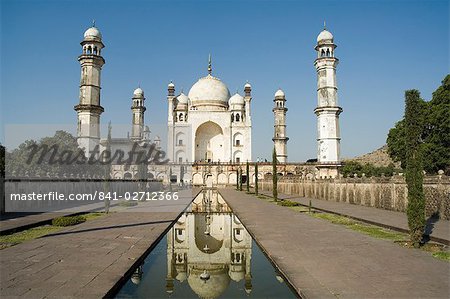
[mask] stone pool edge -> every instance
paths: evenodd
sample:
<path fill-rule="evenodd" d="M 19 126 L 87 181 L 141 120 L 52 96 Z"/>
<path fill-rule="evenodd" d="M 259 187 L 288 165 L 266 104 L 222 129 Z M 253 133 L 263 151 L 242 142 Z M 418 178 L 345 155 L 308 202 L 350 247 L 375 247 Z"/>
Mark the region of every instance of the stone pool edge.
<path fill-rule="evenodd" d="M 135 261 L 131 266 L 113 286 L 102 298 L 115 298 L 115 297 L 126 283 L 131 277 L 137 267 L 139 267 L 148 256 L 151 252 L 159 243 L 168 232 L 178 220 L 201 191 L 201 189 L 194 188 L 196 189 L 192 189 L 192 200 L 188 202 L 185 208 L 175 217 L 173 221 L 168 224 L 168 225 L 160 235 L 159 237 L 155 239 L 152 243 Z"/>

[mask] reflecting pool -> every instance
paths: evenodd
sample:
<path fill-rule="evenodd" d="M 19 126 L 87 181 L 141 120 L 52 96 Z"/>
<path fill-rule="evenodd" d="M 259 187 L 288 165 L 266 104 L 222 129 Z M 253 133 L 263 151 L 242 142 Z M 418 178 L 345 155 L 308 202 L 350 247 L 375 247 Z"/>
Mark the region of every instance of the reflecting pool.
<path fill-rule="evenodd" d="M 181 216 L 165 236 L 146 258 L 141 266 L 137 268 L 130 279 L 117 294 L 117 298 L 241 298 L 247 297 L 262 298 L 297 298 L 280 274 L 275 269 L 254 241 L 246 229 L 215 189 L 206 189 L 196 197 L 190 206 Z"/>

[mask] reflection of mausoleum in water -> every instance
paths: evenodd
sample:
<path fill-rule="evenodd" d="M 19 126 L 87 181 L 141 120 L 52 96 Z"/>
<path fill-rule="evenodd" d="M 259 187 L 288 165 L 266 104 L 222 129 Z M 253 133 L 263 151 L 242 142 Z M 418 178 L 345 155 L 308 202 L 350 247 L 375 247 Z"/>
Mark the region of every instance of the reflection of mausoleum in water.
<path fill-rule="evenodd" d="M 169 232 L 167 242 L 167 282 L 166 289 L 168 293 L 174 292 L 174 278 L 181 283 L 188 283 L 191 289 L 201 298 L 215 298 L 221 295 L 227 288 L 231 280 L 238 282 L 245 281 L 245 292 L 250 293 L 252 288 L 250 267 L 252 244 L 252 238 L 237 217 L 233 214 L 227 204 L 215 190 L 205 190 L 193 202 L 191 211 L 184 213 Z"/>

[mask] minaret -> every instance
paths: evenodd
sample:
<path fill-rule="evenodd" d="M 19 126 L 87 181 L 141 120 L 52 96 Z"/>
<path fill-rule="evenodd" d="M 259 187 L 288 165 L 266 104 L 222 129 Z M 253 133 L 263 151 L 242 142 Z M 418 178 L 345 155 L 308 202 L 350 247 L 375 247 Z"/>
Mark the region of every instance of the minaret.
<path fill-rule="evenodd" d="M 175 160 L 175 130 L 174 126 L 175 118 L 174 112 L 175 98 L 175 86 L 173 82 L 171 81 L 168 85 L 168 92 L 167 96 L 168 104 L 168 142 L 167 149 L 168 153 L 168 157 L 173 163 Z"/>
<path fill-rule="evenodd" d="M 168 84 L 168 93 L 167 97 L 168 103 L 168 122 L 169 124 L 173 124 L 174 118 L 173 114 L 174 106 L 175 90 L 175 86 L 172 81 Z"/>
<path fill-rule="evenodd" d="M 100 115 L 104 110 L 100 103 L 100 85 L 101 69 L 105 62 L 104 58 L 101 55 L 101 51 L 104 47 L 100 31 L 96 28 L 94 23 L 92 27 L 88 28 L 85 32 L 83 41 L 80 43 L 82 47 L 82 54 L 77 58 L 81 65 L 81 76 L 79 102 L 74 108 L 78 116 L 78 124 L 77 137 L 78 145 L 85 150 L 87 157 L 99 145 L 100 135 Z"/>
<path fill-rule="evenodd" d="M 244 84 L 244 89 L 245 97 L 244 95 L 245 104 L 245 108 L 246 120 L 248 125 L 251 125 L 251 119 L 250 106 L 252 98 L 251 93 L 251 88 L 252 90 L 251 84 L 247 81 L 245 85 Z"/>
<path fill-rule="evenodd" d="M 287 142 L 289 139 L 286 135 L 286 113 L 288 109 L 284 106 L 286 101 L 284 92 L 280 88 L 275 94 L 274 102 L 274 106 L 273 110 L 275 123 L 274 124 L 274 135 L 273 140 L 276 151 L 278 161 L 281 163 L 287 163 Z"/>
<path fill-rule="evenodd" d="M 144 113 L 146 109 L 144 102 L 145 101 L 144 92 L 139 86 L 138 88 L 134 90 L 132 100 L 132 104 L 131 108 L 132 112 L 132 129 L 131 140 L 139 140 L 143 138 L 144 120 Z"/>
<path fill-rule="evenodd" d="M 340 162 L 340 139 L 339 118 L 342 108 L 338 106 L 336 76 L 336 67 L 339 61 L 334 55 L 334 51 L 336 47 L 333 40 L 333 35 L 324 28 L 317 38 L 317 44 L 315 48 L 318 54 L 314 64 L 317 71 L 318 85 L 317 89 L 318 99 L 318 103 L 317 107 L 314 111 L 317 116 L 318 134 L 318 163 L 323 166 L 320 172 L 320 177 L 333 177 L 337 176 L 337 167 Z"/>

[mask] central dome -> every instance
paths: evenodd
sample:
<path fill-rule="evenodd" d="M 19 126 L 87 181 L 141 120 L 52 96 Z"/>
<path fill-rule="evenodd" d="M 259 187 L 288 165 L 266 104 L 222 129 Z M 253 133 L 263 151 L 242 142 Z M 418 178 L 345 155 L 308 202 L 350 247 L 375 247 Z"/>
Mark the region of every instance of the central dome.
<path fill-rule="evenodd" d="M 218 78 L 214 77 L 209 74 L 205 77 L 199 79 L 192 87 L 189 92 L 188 96 L 191 101 L 191 106 L 217 106 L 228 107 L 228 101 L 230 97 L 230 93 L 226 85 Z"/>

